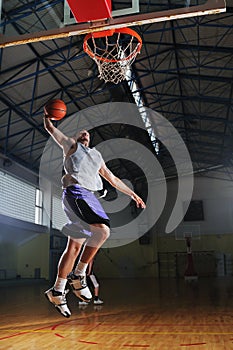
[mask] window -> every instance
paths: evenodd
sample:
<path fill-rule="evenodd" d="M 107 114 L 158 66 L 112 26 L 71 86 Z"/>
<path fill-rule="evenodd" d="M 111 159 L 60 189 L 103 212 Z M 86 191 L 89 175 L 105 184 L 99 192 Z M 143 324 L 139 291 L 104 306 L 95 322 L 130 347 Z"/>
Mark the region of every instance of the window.
<path fill-rule="evenodd" d="M 42 224 L 42 220 L 43 204 L 42 205 L 43 196 L 42 192 L 34 186 L 19 179 L 9 174 L 0 171 L 0 214 L 1 214 L 18 219 L 28 222 L 39 224 Z"/>
<path fill-rule="evenodd" d="M 0 195 L 1 199 L 0 202 L 0 213 L 8 216 L 30 222 L 35 222 L 35 196 L 36 188 L 33 186 L 20 180 L 19 179 L 8 174 L 0 171 Z"/>
<path fill-rule="evenodd" d="M 42 225 L 43 221 L 43 194 L 41 190 L 37 189 L 36 188 L 35 209 L 35 223 L 38 224 Z"/>

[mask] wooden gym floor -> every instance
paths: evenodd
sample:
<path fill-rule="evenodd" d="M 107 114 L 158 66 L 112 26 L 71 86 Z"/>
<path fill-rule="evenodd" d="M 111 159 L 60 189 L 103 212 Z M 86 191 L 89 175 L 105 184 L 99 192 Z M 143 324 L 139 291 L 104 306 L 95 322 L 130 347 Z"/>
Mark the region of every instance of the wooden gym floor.
<path fill-rule="evenodd" d="M 134 279 L 102 280 L 100 297 L 106 302 L 101 306 L 89 305 L 81 310 L 74 295 L 70 292 L 67 297 L 73 315 L 68 320 L 60 315 L 44 296 L 43 292 L 50 286 L 44 282 L 27 285 L 11 285 L 7 286 L 0 282 L 0 311 L 1 315 L 0 328 L 0 350 L 65 350 L 69 349 L 78 350 L 103 350 L 108 349 L 115 350 L 124 349 L 175 350 L 179 349 L 212 350 L 233 349 L 233 278 L 220 278 L 216 279 L 200 279 L 195 283 L 188 283 L 183 280 L 169 279 L 152 280 L 144 279 L 138 280 Z"/>

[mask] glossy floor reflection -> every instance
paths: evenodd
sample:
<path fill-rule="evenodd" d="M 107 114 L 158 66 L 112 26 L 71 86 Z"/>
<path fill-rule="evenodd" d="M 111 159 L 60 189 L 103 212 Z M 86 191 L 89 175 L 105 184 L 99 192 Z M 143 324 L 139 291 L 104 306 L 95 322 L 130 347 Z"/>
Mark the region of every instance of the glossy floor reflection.
<path fill-rule="evenodd" d="M 60 315 L 44 296 L 44 291 L 50 286 L 46 283 L 27 285 L 0 285 L 1 296 L 0 301 L 1 319 L 0 324 L 0 349 L 25 350 L 32 350 L 50 349 L 63 350 L 70 349 L 93 350 L 146 349 L 172 350 L 181 349 L 197 349 L 226 350 L 233 349 L 233 278 L 220 278 L 218 279 L 201 279 L 196 283 L 188 283 L 183 280 L 168 279 L 154 280 L 143 279 L 139 280 L 134 279 L 106 280 L 101 280 L 101 298 L 105 301 L 103 306 L 88 305 L 79 307 L 77 300 L 71 291 L 67 297 L 72 316 L 68 319 Z"/>

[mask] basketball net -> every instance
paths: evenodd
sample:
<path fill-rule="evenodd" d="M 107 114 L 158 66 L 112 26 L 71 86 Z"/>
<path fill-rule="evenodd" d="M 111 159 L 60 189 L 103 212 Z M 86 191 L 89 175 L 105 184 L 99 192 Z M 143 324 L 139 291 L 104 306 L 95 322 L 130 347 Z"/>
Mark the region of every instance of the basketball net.
<path fill-rule="evenodd" d="M 99 73 L 98 77 L 106 82 L 112 82 L 116 84 L 125 79 L 129 70 L 137 55 L 140 51 L 142 46 L 142 41 L 140 36 L 134 31 L 128 28 L 121 28 L 117 29 L 109 30 L 87 34 L 84 39 L 83 50 L 96 62 Z"/>

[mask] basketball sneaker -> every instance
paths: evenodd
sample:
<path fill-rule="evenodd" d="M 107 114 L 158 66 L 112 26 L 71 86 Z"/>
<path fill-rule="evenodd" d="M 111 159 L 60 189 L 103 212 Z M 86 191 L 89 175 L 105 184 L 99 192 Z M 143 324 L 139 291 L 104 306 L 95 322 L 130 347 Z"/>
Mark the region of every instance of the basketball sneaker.
<path fill-rule="evenodd" d="M 52 288 L 45 292 L 45 295 L 47 298 L 63 316 L 68 318 L 69 317 L 71 316 L 71 313 L 67 305 L 66 296 L 66 294 L 70 291 L 68 290 L 64 291 L 63 293 L 55 290 Z"/>
<path fill-rule="evenodd" d="M 88 302 L 90 302 L 92 298 L 92 295 L 87 285 L 86 280 L 86 276 L 75 275 L 72 271 L 67 277 L 69 283 L 72 289 L 74 294 L 80 299 L 83 301 Z"/>
<path fill-rule="evenodd" d="M 96 305 L 100 305 L 104 303 L 101 299 L 98 298 L 94 300 L 94 304 Z"/>

